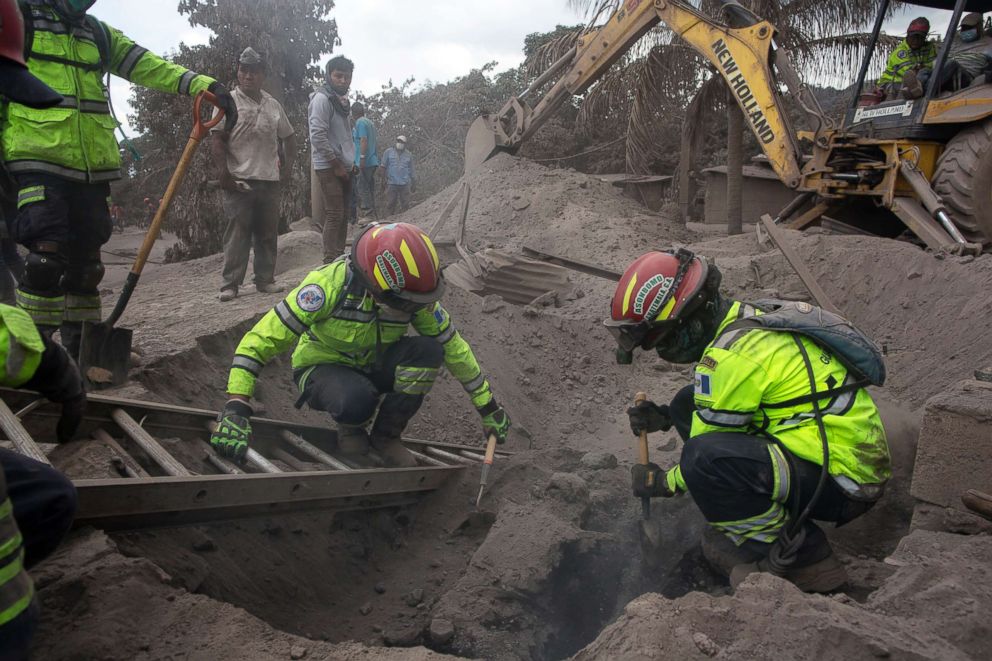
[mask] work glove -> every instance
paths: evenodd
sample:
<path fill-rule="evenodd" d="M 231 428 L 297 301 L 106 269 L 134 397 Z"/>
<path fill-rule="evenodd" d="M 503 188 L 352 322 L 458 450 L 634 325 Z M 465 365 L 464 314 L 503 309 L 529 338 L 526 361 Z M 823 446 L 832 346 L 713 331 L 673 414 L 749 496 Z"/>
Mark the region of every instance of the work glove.
<path fill-rule="evenodd" d="M 632 465 L 631 474 L 633 495 L 638 498 L 669 497 L 675 494 L 668 487 L 665 472 L 657 465 L 653 463 Z"/>
<path fill-rule="evenodd" d="M 498 405 L 495 400 L 491 400 L 489 404 L 479 409 L 484 430 L 484 434 L 487 439 L 491 435 L 496 435 L 498 445 L 505 443 L 511 423 L 510 418 L 503 408 Z"/>
<path fill-rule="evenodd" d="M 42 338 L 45 348 L 38 367 L 31 379 L 22 386 L 24 389 L 35 390 L 51 401 L 62 405 L 62 412 L 56 427 L 56 436 L 59 443 L 67 442 L 72 439 L 81 424 L 86 407 L 86 397 L 84 384 L 78 366 L 62 346 L 43 334 Z"/>
<path fill-rule="evenodd" d="M 231 399 L 226 403 L 224 410 L 218 415 L 218 424 L 215 431 L 211 434 L 210 441 L 212 447 L 223 456 L 240 461 L 245 457 L 251 440 L 251 427 L 249 419 L 253 413 L 251 406 L 243 401 Z"/>
<path fill-rule="evenodd" d="M 627 413 L 629 417 L 630 428 L 635 436 L 639 436 L 643 432 L 668 431 L 672 426 L 668 405 L 659 405 L 647 400 L 627 409 Z"/>
<path fill-rule="evenodd" d="M 225 120 L 224 131 L 229 132 L 233 129 L 237 122 L 238 118 L 238 113 L 236 104 L 231 94 L 224 85 L 216 81 L 209 85 L 208 89 L 217 99 L 217 105 L 225 112 Z"/>

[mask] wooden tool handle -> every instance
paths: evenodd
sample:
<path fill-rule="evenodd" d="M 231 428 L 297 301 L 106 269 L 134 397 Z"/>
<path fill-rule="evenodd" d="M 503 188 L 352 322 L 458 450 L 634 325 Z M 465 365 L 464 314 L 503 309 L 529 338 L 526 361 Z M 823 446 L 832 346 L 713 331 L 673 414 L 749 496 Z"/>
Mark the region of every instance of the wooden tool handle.
<path fill-rule="evenodd" d="M 646 466 L 649 462 L 649 456 L 647 435 L 647 431 L 642 431 L 639 436 L 638 447 L 638 463 Z M 634 399 L 635 406 L 647 400 L 647 396 L 645 392 L 636 392 Z"/>
<path fill-rule="evenodd" d="M 484 464 L 489 465 L 493 464 L 497 441 L 497 436 L 494 434 L 489 434 L 484 460 Z"/>

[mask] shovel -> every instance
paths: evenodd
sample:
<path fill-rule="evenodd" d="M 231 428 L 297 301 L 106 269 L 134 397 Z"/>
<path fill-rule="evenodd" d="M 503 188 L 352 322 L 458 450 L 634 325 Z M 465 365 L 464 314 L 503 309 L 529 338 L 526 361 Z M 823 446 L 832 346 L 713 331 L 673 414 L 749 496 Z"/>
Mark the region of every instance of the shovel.
<path fill-rule="evenodd" d="M 144 266 L 159 235 L 160 229 L 178 189 L 192 160 L 197 146 L 213 127 L 217 126 L 224 117 L 224 113 L 217 105 L 217 98 L 209 92 L 202 92 L 196 96 L 193 106 L 194 125 L 188 141 L 125 282 L 118 300 L 110 316 L 103 322 L 84 322 L 82 332 L 79 363 L 83 374 L 91 385 L 97 388 L 119 385 L 126 381 L 129 368 L 133 333 L 131 329 L 114 327 L 123 313 L 135 289 Z M 204 100 L 219 108 L 218 114 L 205 123 L 201 115 L 202 104 Z"/>
<path fill-rule="evenodd" d="M 645 563 L 649 566 L 654 566 L 657 560 L 657 554 L 662 542 L 662 536 L 661 531 L 657 523 L 651 519 L 651 502 L 649 497 L 642 497 L 642 517 L 640 523 L 640 544 Z M 638 462 L 642 465 L 646 466 L 650 463 L 649 458 L 647 431 L 641 431 L 638 440 Z M 645 392 L 636 392 L 634 402 L 635 406 L 648 399 Z"/>

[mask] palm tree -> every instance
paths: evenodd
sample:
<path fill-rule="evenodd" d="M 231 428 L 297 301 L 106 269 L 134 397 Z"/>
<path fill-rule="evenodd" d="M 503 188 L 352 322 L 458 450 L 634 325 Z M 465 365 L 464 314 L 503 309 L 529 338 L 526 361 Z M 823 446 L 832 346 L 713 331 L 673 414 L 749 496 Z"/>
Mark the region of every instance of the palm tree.
<path fill-rule="evenodd" d="M 626 165 L 629 173 L 648 173 L 657 154 L 658 134 L 671 124 L 672 116 L 681 118 L 681 142 L 677 186 L 682 217 L 686 220 L 691 200 L 691 177 L 705 132 L 706 120 L 722 107 L 728 109 L 728 151 L 735 151 L 743 138 L 743 122 L 736 105 L 728 103 L 722 78 L 705 60 L 664 26 L 651 30 L 586 93 L 578 118 L 580 126 L 593 127 L 608 121 L 626 121 Z M 876 3 L 845 0 L 742 0 L 743 4 L 778 28 L 777 45 L 787 50 L 806 79 L 838 82 L 837 72 L 854 72 L 866 52 L 869 34 L 857 31 L 868 25 L 876 12 Z M 581 30 L 546 43 L 528 61 L 528 74 L 537 75 L 575 44 Z M 587 13 L 590 26 L 617 9 L 623 0 L 567 0 L 571 6 Z M 687 2 L 711 17 L 720 17 L 722 3 L 718 0 L 694 0 Z M 741 157 L 728 173 L 728 184 L 739 190 L 743 164 Z M 875 58 L 875 66 L 881 65 L 881 58 Z"/>

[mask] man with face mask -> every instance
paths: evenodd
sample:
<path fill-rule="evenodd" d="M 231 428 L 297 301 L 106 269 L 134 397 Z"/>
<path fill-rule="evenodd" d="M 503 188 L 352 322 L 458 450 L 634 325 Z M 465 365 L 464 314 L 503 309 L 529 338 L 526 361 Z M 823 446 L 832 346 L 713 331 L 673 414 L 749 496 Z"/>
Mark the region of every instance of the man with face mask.
<path fill-rule="evenodd" d="M 420 407 L 444 365 L 461 384 L 481 417 L 484 434 L 495 434 L 499 443 L 505 442 L 511 419 L 498 404 L 469 344 L 460 335 L 440 301 L 445 288 L 437 253 L 430 239 L 415 226 L 403 223 L 370 224 L 355 240 L 350 254 L 314 271 L 243 337 L 235 352 L 227 388 L 229 399 L 210 442 L 219 453 L 236 458 L 244 457 L 251 439 L 250 400 L 264 364 L 296 345 L 292 360 L 295 380 L 302 394 L 298 404 L 329 413 L 337 425 L 337 444 L 341 452 L 354 456 L 366 455 L 373 446 L 391 467 L 416 466 L 416 460 L 401 443 L 401 434 Z M 410 325 L 420 337 L 406 335 Z"/>
<path fill-rule="evenodd" d="M 918 17 L 911 22 L 907 30 L 907 36 L 889 56 L 885 70 L 878 80 L 878 85 L 889 90 L 890 94 L 903 90 L 903 95 L 910 99 L 922 96 L 924 87 L 937 56 L 936 44 L 927 39 L 931 23 L 924 17 Z"/>
<path fill-rule="evenodd" d="M 716 265 L 684 249 L 646 253 L 624 272 L 612 301 L 611 316 L 604 322 L 617 341 L 619 362 L 630 362 L 634 349 L 655 350 L 663 360 L 680 364 L 697 363 L 694 384 L 681 389 L 667 406 L 645 401 L 627 411 L 635 434 L 676 429 L 684 442 L 680 463 L 666 471 L 653 464 L 632 467 L 633 494 L 639 497 L 670 497 L 689 492 L 711 526 L 704 538 L 703 551 L 709 561 L 735 584 L 750 572 L 775 570 L 805 591 L 833 591 L 846 581 L 845 569 L 834 556 L 824 534 L 810 519 L 844 523 L 867 511 L 891 474 L 888 448 L 878 412 L 862 382 L 854 379 L 841 361 L 805 335 L 742 325 L 738 322 L 764 314 L 760 308 L 720 295 L 721 274 Z M 828 480 L 817 490 L 824 460 L 820 421 L 829 444 Z M 815 319 L 819 309 L 802 303 L 801 311 Z M 813 509 L 796 530 L 791 529 L 808 505 Z M 788 532 L 789 549 L 777 544 Z M 817 398 L 812 395 L 811 376 L 817 387 Z"/>
<path fill-rule="evenodd" d="M 959 89 L 967 86 L 977 77 L 987 72 L 992 62 L 992 38 L 985 34 L 983 26 L 982 14 L 976 12 L 967 14 L 962 18 L 958 32 L 952 44 L 948 62 L 956 65 L 957 70 L 953 72 L 958 78 L 951 81 L 951 89 Z"/>
<path fill-rule="evenodd" d="M 16 295 L 18 303 L 48 336 L 61 326 L 62 342 L 73 356 L 78 356 L 82 322 L 102 320 L 98 286 L 104 274 L 99 248 L 110 238 L 112 227 L 107 201 L 110 195 L 109 182 L 120 178 L 120 151 L 113 132 L 117 124 L 111 113 L 104 73 L 111 73 L 142 86 L 190 96 L 209 89 L 227 113 L 227 128 L 233 127 L 238 113 L 229 92 L 213 79 L 167 61 L 135 43 L 118 30 L 86 14 L 96 0 L 22 0 L 26 26 L 26 52 L 29 71 L 65 97 L 59 106 L 40 110 L 13 101 L 3 108 L 3 156 L 8 170 L 16 179 L 18 213 L 11 227 L 14 238 L 30 250 Z"/>
<path fill-rule="evenodd" d="M 330 263 L 344 252 L 347 234 L 348 218 L 350 214 L 351 176 L 355 155 L 351 124 L 349 118 L 351 105 L 348 97 L 354 69 L 354 62 L 343 56 L 337 56 L 329 60 L 325 68 L 326 80 L 311 97 L 309 107 L 309 127 L 312 162 L 324 200 L 323 239 L 324 263 Z"/>
<path fill-rule="evenodd" d="M 382 167 L 384 174 L 382 186 L 386 193 L 386 201 L 387 215 L 392 215 L 406 210 L 409 206 L 410 194 L 415 192 L 415 178 L 413 157 L 407 148 L 407 138 L 401 134 L 397 139 L 395 146 L 387 149 L 384 153 L 382 161 Z"/>

